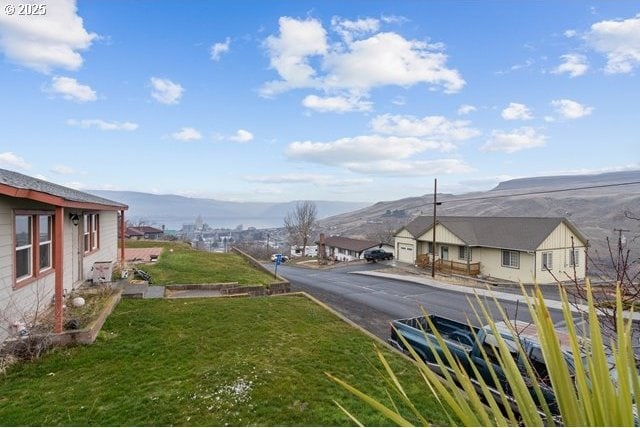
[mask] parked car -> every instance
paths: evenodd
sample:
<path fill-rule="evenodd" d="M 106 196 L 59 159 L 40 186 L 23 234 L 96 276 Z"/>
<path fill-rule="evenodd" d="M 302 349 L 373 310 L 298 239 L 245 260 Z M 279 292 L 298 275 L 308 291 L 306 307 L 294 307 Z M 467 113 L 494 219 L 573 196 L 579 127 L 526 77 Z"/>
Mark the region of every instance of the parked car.
<path fill-rule="evenodd" d="M 279 255 L 280 257 L 280 261 L 281 263 L 285 263 L 288 259 L 288 258 L 286 255 L 278 253 L 279 254 L 273 254 L 271 257 L 271 261 L 275 262 L 277 259 Z"/>
<path fill-rule="evenodd" d="M 497 341 L 490 326 L 475 327 L 446 318 L 433 315 L 428 316 L 444 340 L 447 348 L 460 363 L 473 382 L 479 387 L 476 381 L 475 369 L 497 397 L 499 396 L 496 382 L 491 373 L 492 368 L 500 387 L 509 395 L 510 389 L 506 374 L 498 362 Z M 544 397 L 553 413 L 558 415 L 559 409 L 548 376 L 547 369 L 536 333 L 526 329 L 529 324 L 515 322 L 515 328 L 524 332 L 515 337 L 512 329 L 503 322 L 498 322 L 496 325 L 501 336 L 509 348 L 525 380 L 528 384 L 524 358 L 528 359 L 537 376 Z M 446 364 L 446 357 L 424 316 L 392 321 L 390 344 L 403 352 L 409 353 L 399 336 L 402 336 L 409 345 L 431 369 L 439 373 L 452 369 L 438 365 L 435 353 L 439 355 Z M 564 351 L 564 359 L 571 374 L 575 372 L 572 354 Z M 517 340 L 519 340 L 524 354 L 518 351 Z M 485 360 L 482 350 L 486 353 L 489 361 Z M 535 397 L 533 387 L 531 385 L 530 392 Z"/>
<path fill-rule="evenodd" d="M 394 256 L 392 253 L 385 251 L 381 249 L 375 249 L 373 250 L 368 250 L 364 252 L 363 256 L 366 261 L 371 261 L 375 262 L 379 260 L 392 260 Z"/>

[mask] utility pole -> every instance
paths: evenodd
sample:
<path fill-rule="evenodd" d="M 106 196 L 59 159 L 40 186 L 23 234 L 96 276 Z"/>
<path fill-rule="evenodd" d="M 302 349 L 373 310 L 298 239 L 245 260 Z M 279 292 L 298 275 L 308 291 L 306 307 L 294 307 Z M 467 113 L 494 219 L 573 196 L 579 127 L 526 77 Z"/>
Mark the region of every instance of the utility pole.
<path fill-rule="evenodd" d="M 433 242 L 432 247 L 432 253 L 431 274 L 432 278 L 436 277 L 435 276 L 435 268 L 436 246 L 436 211 L 437 205 L 440 205 L 442 203 L 437 202 L 437 178 L 435 178 L 434 181 L 433 205 L 433 221 L 432 228 L 433 232 L 432 241 Z"/>

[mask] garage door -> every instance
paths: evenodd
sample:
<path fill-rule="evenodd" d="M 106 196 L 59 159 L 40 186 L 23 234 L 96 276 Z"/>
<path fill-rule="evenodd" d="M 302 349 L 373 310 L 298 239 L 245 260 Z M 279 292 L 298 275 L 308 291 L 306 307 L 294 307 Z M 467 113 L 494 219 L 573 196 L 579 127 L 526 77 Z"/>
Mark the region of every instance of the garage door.
<path fill-rule="evenodd" d="M 397 256 L 398 261 L 406 263 L 414 263 L 415 261 L 414 250 L 414 246 L 410 244 L 398 244 L 398 258 Z"/>

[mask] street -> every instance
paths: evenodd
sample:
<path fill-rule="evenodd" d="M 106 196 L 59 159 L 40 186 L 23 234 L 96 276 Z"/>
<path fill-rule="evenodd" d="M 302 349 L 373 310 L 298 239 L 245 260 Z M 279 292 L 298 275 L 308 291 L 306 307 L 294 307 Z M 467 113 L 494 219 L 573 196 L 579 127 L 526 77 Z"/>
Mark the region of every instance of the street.
<path fill-rule="evenodd" d="M 389 266 L 384 263 L 344 265 L 332 269 L 318 270 L 286 265 L 280 265 L 277 271 L 291 282 L 292 291 L 304 291 L 322 301 L 343 315 L 384 340 L 389 338 L 389 322 L 394 319 L 417 316 L 422 314 L 421 306 L 429 313 L 465 322 L 469 319 L 474 326 L 484 324 L 475 314 L 470 303 L 476 301 L 474 295 L 397 280 L 354 274 L 356 272 L 383 269 Z M 507 300 L 500 300 L 501 305 L 511 319 L 516 318 L 525 321 L 531 321 L 526 304 Z M 495 320 L 501 319 L 498 310 L 491 301 L 489 307 Z M 562 317 L 559 312 L 554 310 L 551 315 L 560 322 Z"/>

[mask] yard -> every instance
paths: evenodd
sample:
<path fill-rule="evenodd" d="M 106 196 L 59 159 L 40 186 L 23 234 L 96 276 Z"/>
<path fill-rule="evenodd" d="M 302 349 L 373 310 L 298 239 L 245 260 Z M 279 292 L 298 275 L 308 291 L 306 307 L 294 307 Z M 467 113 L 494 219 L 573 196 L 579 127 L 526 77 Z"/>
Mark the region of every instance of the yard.
<path fill-rule="evenodd" d="M 302 296 L 280 296 L 271 298 L 230 299 L 123 300 L 107 321 L 95 344 L 91 346 L 56 350 L 38 361 L 14 366 L 0 380 L 0 420 L 3 425 L 143 426 L 156 425 L 242 426 L 253 425 L 282 426 L 343 426 L 354 424 L 334 403 L 334 398 L 367 425 L 388 425 L 388 421 L 326 378 L 325 372 L 330 372 L 390 405 L 380 373 L 382 367 L 373 352 L 373 340 Z M 436 401 L 429 393 L 414 366 L 402 358 L 384 350 L 409 395 L 433 424 L 442 425 L 448 422 Z"/>
<path fill-rule="evenodd" d="M 158 262 L 141 265 L 141 268 L 151 274 L 154 285 L 191 284 L 237 282 L 241 285 L 266 285 L 273 281 L 273 277 L 254 268 L 239 255 L 232 253 L 212 253 L 191 248 L 188 244 L 177 242 L 155 241 L 137 241 L 131 240 L 126 242 L 126 248 L 164 247 Z"/>

